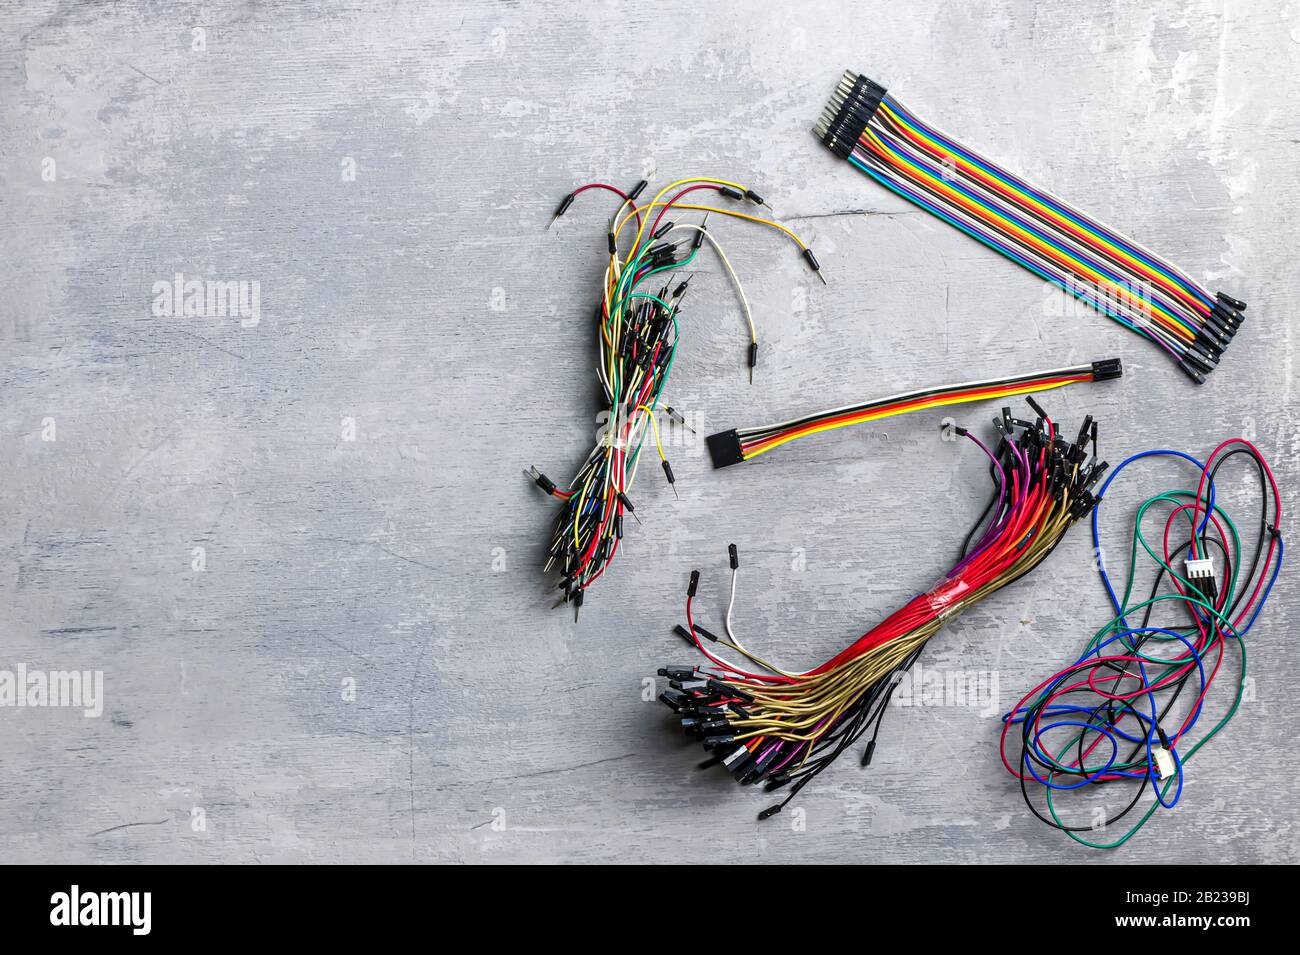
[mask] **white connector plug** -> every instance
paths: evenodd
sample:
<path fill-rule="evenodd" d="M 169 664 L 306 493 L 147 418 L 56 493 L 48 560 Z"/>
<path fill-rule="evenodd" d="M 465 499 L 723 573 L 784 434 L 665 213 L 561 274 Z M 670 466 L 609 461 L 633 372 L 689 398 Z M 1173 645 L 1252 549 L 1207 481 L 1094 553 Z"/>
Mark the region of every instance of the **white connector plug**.
<path fill-rule="evenodd" d="M 1217 586 L 1213 558 L 1185 559 L 1185 572 L 1187 580 L 1202 594 L 1206 596 L 1212 604 L 1217 596 Z"/>
<path fill-rule="evenodd" d="M 1165 780 L 1176 774 L 1176 764 L 1172 753 L 1161 745 L 1152 748 L 1151 753 L 1155 766 L 1158 779 Z"/>

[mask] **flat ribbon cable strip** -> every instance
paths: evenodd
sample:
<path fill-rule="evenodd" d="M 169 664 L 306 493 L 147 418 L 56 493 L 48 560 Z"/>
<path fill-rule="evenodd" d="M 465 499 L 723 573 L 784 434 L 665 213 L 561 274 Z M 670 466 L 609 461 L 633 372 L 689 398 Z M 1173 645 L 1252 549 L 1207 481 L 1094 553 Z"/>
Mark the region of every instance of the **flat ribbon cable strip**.
<path fill-rule="evenodd" d="M 1156 345 L 1194 381 L 1204 383 L 1244 320 L 1245 303 L 1224 293 L 1212 293 L 1176 265 L 1047 191 L 1001 166 L 911 112 L 879 84 L 850 70 L 845 72 L 813 131 L 824 145 L 887 188 L 1000 253 Z"/>
<path fill-rule="evenodd" d="M 894 416 L 914 411 L 1051 390 L 1076 383 L 1105 381 L 1122 377 L 1121 359 L 1112 358 L 1081 365 L 1010 377 L 984 380 L 918 390 L 862 403 L 828 410 L 767 426 L 733 429 L 708 436 L 707 443 L 714 468 L 722 468 L 750 460 L 777 447 L 808 435 Z"/>

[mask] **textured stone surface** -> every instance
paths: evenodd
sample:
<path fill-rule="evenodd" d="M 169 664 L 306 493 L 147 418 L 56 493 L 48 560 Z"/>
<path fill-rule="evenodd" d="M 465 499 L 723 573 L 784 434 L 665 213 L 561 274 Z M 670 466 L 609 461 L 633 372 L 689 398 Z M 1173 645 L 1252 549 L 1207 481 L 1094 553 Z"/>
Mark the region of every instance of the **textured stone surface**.
<path fill-rule="evenodd" d="M 755 385 L 745 383 L 741 313 L 713 259 L 695 282 L 670 395 L 708 430 L 928 384 L 1122 354 L 1129 372 L 1122 384 L 1072 389 L 1050 401 L 1066 422 L 1096 413 L 1108 457 L 1168 444 L 1202 455 L 1222 438 L 1248 431 L 1272 458 L 1291 510 L 1300 456 L 1295 397 L 1300 20 L 1294 8 L 1246 2 L 886 4 L 584 4 L 399 3 L 379 14 L 359 4 L 0 3 L 0 279 L 6 292 L 0 311 L 0 666 L 104 669 L 106 710 L 98 721 L 67 710 L 0 710 L 0 824 L 7 861 L 667 861 L 685 841 L 721 858 L 775 861 L 1299 861 L 1291 774 L 1279 756 L 1300 730 L 1286 690 L 1298 666 L 1295 584 L 1284 577 L 1251 647 L 1257 698 L 1191 767 L 1183 805 L 1115 855 L 1085 851 L 1029 819 L 996 758 L 997 721 L 969 707 L 918 707 L 890 713 L 870 771 L 848 757 L 801 795 L 802 830 L 787 815 L 756 823 L 765 796 L 692 768 L 698 757 L 641 692 L 657 664 L 685 656 L 672 634 L 690 568 L 702 568 L 701 622 L 721 624 L 729 540 L 743 555 L 738 624 L 753 644 L 798 667 L 819 661 L 939 575 L 984 499 L 982 467 L 967 450 L 938 440 L 934 414 L 813 438 L 750 466 L 712 474 L 701 441 L 672 450 L 682 501 L 647 467 L 625 553 L 575 621 L 552 603 L 537 567 L 552 508 L 519 474 L 530 463 L 563 480 L 587 449 L 595 415 L 589 304 L 598 280 L 606 207 L 593 198 L 544 233 L 554 202 L 578 181 L 715 173 L 751 181 L 815 246 L 832 284 L 815 284 L 788 245 L 744 227 L 716 225 L 753 298 L 763 353 Z M 1209 385 L 1196 391 L 1152 350 L 1095 315 L 1073 315 L 1036 280 L 878 188 L 815 144 L 807 129 L 845 66 L 886 81 L 909 105 L 1252 303 L 1250 323 Z M 998 673 L 1003 703 L 1072 653 L 1106 616 L 1082 528 L 1029 580 L 989 601 L 933 641 L 926 665 Z M 259 282 L 260 318 L 155 316 L 154 282 L 193 278 Z M 1116 532 L 1137 485 L 1111 503 Z"/>

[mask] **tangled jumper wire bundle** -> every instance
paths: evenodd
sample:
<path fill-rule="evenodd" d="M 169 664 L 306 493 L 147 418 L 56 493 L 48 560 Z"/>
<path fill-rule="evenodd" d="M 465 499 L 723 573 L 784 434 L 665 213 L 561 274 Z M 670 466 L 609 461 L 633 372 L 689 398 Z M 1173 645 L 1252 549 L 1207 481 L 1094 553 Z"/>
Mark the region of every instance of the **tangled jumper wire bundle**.
<path fill-rule="evenodd" d="M 1183 794 L 1185 766 L 1203 746 L 1218 735 L 1238 711 L 1246 686 L 1246 637 L 1276 582 L 1283 558 L 1280 497 L 1274 476 L 1256 446 L 1241 438 L 1220 443 L 1204 464 L 1181 451 L 1153 450 L 1134 455 L 1117 467 L 1098 493 L 1092 523 L 1100 576 L 1116 616 L 1092 636 L 1076 660 L 1026 693 L 1005 717 L 1000 753 L 1006 770 L 1018 779 L 1025 803 L 1038 819 L 1080 843 L 1094 848 L 1115 848 L 1127 842 L 1160 809 L 1174 809 Z M 1102 503 L 1111 484 L 1135 462 L 1154 457 L 1173 458 L 1199 469 L 1196 490 L 1165 490 L 1146 499 L 1136 510 L 1128 570 L 1122 596 L 1117 595 L 1104 564 L 1098 522 Z M 1261 508 L 1254 547 L 1247 561 L 1239 527 L 1221 507 L 1214 480 L 1225 463 L 1240 455 L 1254 464 L 1259 481 Z M 1107 819 L 1104 805 L 1085 803 L 1102 816 L 1085 824 L 1066 823 L 1058 806 L 1069 792 L 1132 790 L 1121 810 Z M 1234 646 L 1240 655 L 1240 668 L 1231 705 L 1208 731 L 1197 733 L 1211 687 Z M 1139 549 L 1157 565 L 1148 597 L 1133 601 Z M 1141 815 L 1113 841 L 1083 835 L 1103 831 L 1137 810 Z M 1143 532 L 1143 519 L 1164 513 L 1163 536 L 1152 542 Z M 1150 621 L 1154 610 L 1173 610 L 1180 621 L 1157 626 Z M 1146 810 L 1138 809 L 1145 793 L 1148 797 Z"/>
<path fill-rule="evenodd" d="M 1026 399 L 1039 417 L 1033 423 L 1012 418 L 1009 408 L 994 423 L 1000 437 L 994 450 L 963 428 L 953 429 L 989 456 L 993 498 L 966 538 L 960 559 L 935 588 L 914 598 L 824 664 L 802 673 L 783 669 L 748 651 L 733 631 L 728 607 L 725 638 L 711 633 L 694 621 L 693 606 L 700 572 L 692 572 L 686 605 L 686 625 L 677 632 L 710 661 L 704 666 L 671 665 L 658 670 L 670 683 L 659 699 L 679 716 L 682 729 L 714 754 L 700 768 L 722 763 L 741 784 L 764 783 L 769 791 L 790 787 L 785 799 L 758 814 L 761 820 L 779 812 L 797 793 L 869 730 L 873 734 L 863 753 L 863 765 L 870 763 L 884 711 L 899 680 L 946 620 L 1029 573 L 1050 554 L 1072 525 L 1092 510 L 1092 488 L 1108 466 L 1095 458 L 1097 427 L 1089 415 L 1073 443 L 1061 437 L 1051 419 L 1032 396 Z M 738 555 L 731 546 L 733 603 Z M 748 662 L 734 663 L 722 654 L 739 653 Z"/>
<path fill-rule="evenodd" d="M 673 486 L 675 477 L 663 449 L 656 414 L 680 342 L 678 316 L 690 279 L 675 284 L 669 278 L 656 295 L 640 288 L 653 277 L 691 265 L 706 241 L 713 247 L 738 291 L 749 333 L 747 352 L 751 384 L 758 355 L 758 340 L 748 301 L 727 255 L 705 222 L 680 224 L 664 218 L 671 211 L 697 211 L 758 224 L 785 234 L 798 248 L 808 266 L 820 277 L 820 266 L 810 247 L 795 233 L 775 221 L 729 209 L 686 201 L 692 193 L 713 193 L 726 199 L 770 208 L 751 188 L 726 180 L 698 177 L 673 181 L 643 206 L 636 201 L 648 183 L 640 181 L 629 193 L 603 183 L 586 184 L 563 198 L 551 222 L 566 214 L 576 197 L 590 190 L 608 191 L 622 200 L 608 223 L 608 257 L 595 317 L 600 354 L 596 372 L 609 410 L 605 429 L 567 489 L 562 489 L 534 467 L 523 472 L 545 492 L 564 504 L 556 518 L 547 551 L 546 572 L 559 568 L 562 603 L 573 603 L 576 617 L 588 588 L 608 569 L 621 545 L 624 513 L 636 516 L 630 495 L 646 433 L 651 429 L 667 482 Z M 668 406 L 668 416 L 680 425 L 685 417 Z"/>

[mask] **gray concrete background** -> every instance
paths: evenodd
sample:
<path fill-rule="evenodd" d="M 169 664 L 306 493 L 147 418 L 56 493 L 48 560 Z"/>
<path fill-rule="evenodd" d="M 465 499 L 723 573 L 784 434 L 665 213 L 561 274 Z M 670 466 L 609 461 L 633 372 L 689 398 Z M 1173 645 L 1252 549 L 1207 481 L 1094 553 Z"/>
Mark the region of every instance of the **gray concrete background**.
<path fill-rule="evenodd" d="M 589 311 L 602 261 L 604 202 L 583 202 L 551 233 L 542 230 L 558 198 L 580 181 L 714 173 L 751 181 L 816 248 L 832 284 L 815 284 L 789 246 L 747 227 L 716 225 L 753 298 L 763 355 L 755 385 L 745 384 L 742 320 L 732 291 L 709 259 L 690 302 L 669 398 L 712 430 L 916 386 L 1122 354 L 1127 378 L 1050 397 L 1062 421 L 1096 413 L 1107 457 L 1167 444 L 1201 455 L 1226 436 L 1252 433 L 1272 460 L 1292 511 L 1300 454 L 1295 397 L 1300 9 L 1243 2 L 585 4 L 65 3 L 0 1 L 0 341 L 0 666 L 104 669 L 106 712 L 98 721 L 67 710 L 0 710 L 0 859 L 25 862 L 672 861 L 686 842 L 721 859 L 780 861 L 1296 862 L 1300 855 L 1288 752 L 1300 727 L 1290 701 L 1297 588 L 1284 576 L 1250 644 L 1256 699 L 1191 766 L 1183 804 L 1115 854 L 1084 850 L 1031 820 L 996 759 L 997 721 L 964 706 L 891 712 L 872 769 L 848 756 L 799 797 L 805 827 L 754 818 L 770 798 L 693 767 L 700 755 L 642 695 L 642 679 L 684 653 L 672 635 L 690 568 L 702 568 L 700 621 L 720 626 L 729 540 L 743 555 L 739 623 L 752 642 L 796 667 L 819 662 L 940 574 L 985 497 L 983 470 L 970 451 L 938 440 L 934 414 L 809 439 L 751 466 L 712 474 L 701 442 L 672 449 L 681 502 L 647 466 L 625 552 L 575 621 L 551 605 L 538 565 L 553 506 L 519 475 L 531 463 L 564 480 L 589 446 L 596 413 Z M 1196 389 L 1143 343 L 1093 314 L 1073 315 L 1043 284 L 872 184 L 820 147 L 807 131 L 843 68 L 853 66 L 888 84 L 911 106 L 1251 303 L 1249 324 L 1208 386 Z M 1061 663 L 1107 616 L 1081 527 L 1030 580 L 988 601 L 932 642 L 926 666 L 998 673 L 1004 703 Z M 154 316 L 152 285 L 174 276 L 260 282 L 260 319 Z M 1117 548 L 1136 482 L 1111 499 Z"/>

